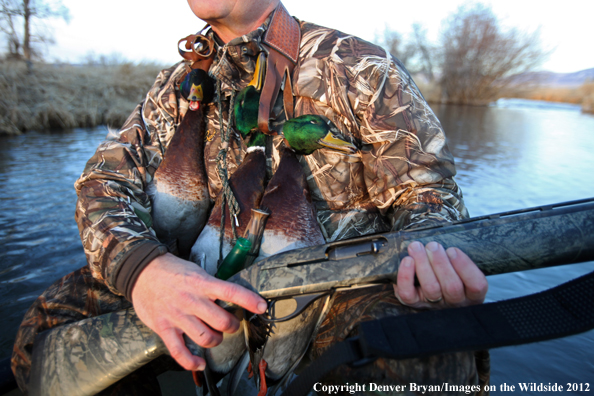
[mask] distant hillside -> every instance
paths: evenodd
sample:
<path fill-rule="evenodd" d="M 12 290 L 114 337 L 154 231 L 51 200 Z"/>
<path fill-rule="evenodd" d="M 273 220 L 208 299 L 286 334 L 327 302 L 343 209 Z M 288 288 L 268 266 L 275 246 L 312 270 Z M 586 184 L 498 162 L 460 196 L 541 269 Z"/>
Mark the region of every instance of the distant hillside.
<path fill-rule="evenodd" d="M 508 78 L 513 85 L 527 84 L 531 84 L 547 86 L 580 86 L 589 81 L 594 81 L 594 68 L 593 68 L 571 73 L 558 73 L 546 71 L 523 73 L 511 76 Z"/>

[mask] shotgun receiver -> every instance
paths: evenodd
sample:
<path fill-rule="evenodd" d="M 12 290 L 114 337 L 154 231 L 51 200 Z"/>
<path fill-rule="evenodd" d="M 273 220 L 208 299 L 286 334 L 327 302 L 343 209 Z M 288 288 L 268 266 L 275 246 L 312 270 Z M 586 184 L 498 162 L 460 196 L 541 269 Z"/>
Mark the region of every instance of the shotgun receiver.
<path fill-rule="evenodd" d="M 413 241 L 428 242 L 435 241 L 446 247 L 458 247 L 468 255 L 486 275 L 498 274 L 594 260 L 594 198 L 479 217 L 404 231 L 381 234 L 285 252 L 267 258 L 233 276 L 229 280 L 272 300 L 293 298 L 297 301 L 295 312 L 283 318 L 264 316 L 267 321 L 283 321 L 295 316 L 317 297 L 343 288 L 396 281 L 399 263 L 407 254 L 407 245 Z M 167 351 L 161 339 L 138 319 L 133 308 L 88 319 L 49 330 L 38 335 L 35 341 L 29 393 L 33 395 L 93 395 Z M 186 338 L 186 343 L 193 354 L 202 355 L 201 348 Z"/>

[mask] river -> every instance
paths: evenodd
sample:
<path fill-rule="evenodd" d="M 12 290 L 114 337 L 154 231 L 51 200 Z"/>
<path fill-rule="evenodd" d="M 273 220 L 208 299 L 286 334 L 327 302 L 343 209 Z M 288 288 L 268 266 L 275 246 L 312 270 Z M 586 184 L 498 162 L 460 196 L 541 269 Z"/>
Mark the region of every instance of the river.
<path fill-rule="evenodd" d="M 436 105 L 434 110 L 442 122 L 458 168 L 456 179 L 464 192 L 465 202 L 472 216 L 476 216 L 594 196 L 594 116 L 580 113 L 579 107 L 520 100 L 503 100 L 490 107 L 463 107 Z M 76 197 L 73 186 L 88 159 L 108 132 L 103 128 L 46 133 L 29 132 L 23 136 L 0 137 L 0 315 L 2 323 L 0 338 L 0 358 L 10 355 L 16 330 L 25 311 L 36 297 L 53 281 L 85 264 L 85 260 L 74 218 Z M 520 383 L 557 383 L 566 387 L 567 383 L 584 383 L 590 381 L 590 390 L 594 385 L 594 330 L 584 334 L 546 342 L 492 350 L 492 382 L 498 388 L 504 383 L 518 387 Z M 594 270 L 594 262 L 490 277 L 487 301 L 506 299 L 539 291 Z"/>

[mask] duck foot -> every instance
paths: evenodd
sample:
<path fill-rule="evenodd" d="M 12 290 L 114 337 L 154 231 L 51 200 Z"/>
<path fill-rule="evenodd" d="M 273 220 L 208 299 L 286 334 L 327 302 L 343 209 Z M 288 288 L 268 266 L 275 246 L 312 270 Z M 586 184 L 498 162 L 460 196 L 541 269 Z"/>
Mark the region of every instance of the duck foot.
<path fill-rule="evenodd" d="M 252 363 L 250 362 L 247 368 L 248 376 L 248 377 L 250 380 L 253 376 L 254 375 L 252 367 Z"/>
<path fill-rule="evenodd" d="M 192 376 L 196 386 L 198 387 L 202 387 L 204 384 L 205 383 L 204 378 L 204 373 L 201 371 L 192 371 Z"/>
<path fill-rule="evenodd" d="M 265 375 L 265 371 L 267 367 L 267 362 L 263 359 L 261 359 L 259 363 L 260 384 L 260 390 L 257 396 L 265 396 L 267 392 L 267 387 Z"/>

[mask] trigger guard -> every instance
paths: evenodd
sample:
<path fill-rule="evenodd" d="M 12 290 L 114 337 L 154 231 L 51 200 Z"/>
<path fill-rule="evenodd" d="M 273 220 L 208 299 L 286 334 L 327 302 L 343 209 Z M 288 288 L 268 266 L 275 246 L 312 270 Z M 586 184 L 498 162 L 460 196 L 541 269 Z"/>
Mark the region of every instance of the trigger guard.
<path fill-rule="evenodd" d="M 263 322 L 270 323 L 274 323 L 283 322 L 294 318 L 301 314 L 312 302 L 325 295 L 329 292 L 320 292 L 322 293 L 317 293 L 302 295 L 294 296 L 281 300 L 291 299 L 295 300 L 297 304 L 296 308 L 292 313 L 281 318 L 276 318 L 272 317 L 268 314 L 271 309 L 278 300 L 269 300 L 269 307 L 266 313 L 258 315 Z"/>

